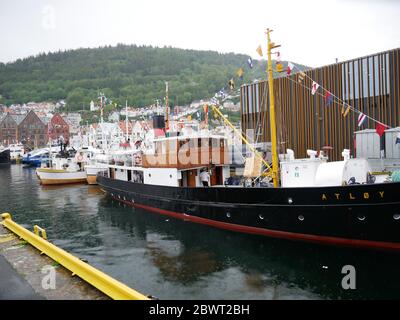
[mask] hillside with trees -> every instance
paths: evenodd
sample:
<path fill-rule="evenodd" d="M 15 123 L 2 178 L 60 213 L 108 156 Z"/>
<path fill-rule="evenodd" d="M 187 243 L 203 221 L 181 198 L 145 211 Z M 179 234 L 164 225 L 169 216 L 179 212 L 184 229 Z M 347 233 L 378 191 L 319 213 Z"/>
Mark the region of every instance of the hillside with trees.
<path fill-rule="evenodd" d="M 237 89 L 241 84 L 250 82 L 254 79 L 265 79 L 265 61 L 254 61 L 254 68 L 250 69 L 247 64 L 247 55 L 229 53 L 223 54 L 212 51 L 203 51 L 187 50 L 168 47 L 158 48 L 148 46 L 122 45 L 89 49 L 83 49 L 62 51 L 34 56 L 18 60 L 12 63 L 4 64 L 0 63 L 0 87 L 1 103 L 9 105 L 13 103 L 66 100 L 68 111 L 80 110 L 92 100 L 96 101 L 101 90 L 113 105 L 124 106 L 127 99 L 129 105 L 141 107 L 152 104 L 158 99 L 162 99 L 165 95 L 165 81 L 169 81 L 169 95 L 171 105 L 182 105 L 187 104 L 194 100 L 211 97 L 223 87 L 228 88 L 228 82 L 233 76 Z M 241 81 L 237 76 L 236 72 L 241 66 L 245 72 Z"/>

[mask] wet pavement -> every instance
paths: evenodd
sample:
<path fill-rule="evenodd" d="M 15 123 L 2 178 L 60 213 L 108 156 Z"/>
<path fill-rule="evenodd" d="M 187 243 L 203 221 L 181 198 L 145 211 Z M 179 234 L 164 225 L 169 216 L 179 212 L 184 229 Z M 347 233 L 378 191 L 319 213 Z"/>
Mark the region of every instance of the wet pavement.
<path fill-rule="evenodd" d="M 33 300 L 44 299 L 36 293 L 26 280 L 21 277 L 5 258 L 0 255 L 0 300 L 15 300 L 13 299 L 21 300 Z"/>
<path fill-rule="evenodd" d="M 71 272 L 66 269 L 45 255 L 41 255 L 39 251 L 7 230 L 4 226 L 0 224 L 0 300 L 40 300 L 44 299 L 49 300 L 104 300 L 109 298 L 92 286 L 76 276 L 72 276 Z M 50 278 L 51 272 L 54 277 Z"/>

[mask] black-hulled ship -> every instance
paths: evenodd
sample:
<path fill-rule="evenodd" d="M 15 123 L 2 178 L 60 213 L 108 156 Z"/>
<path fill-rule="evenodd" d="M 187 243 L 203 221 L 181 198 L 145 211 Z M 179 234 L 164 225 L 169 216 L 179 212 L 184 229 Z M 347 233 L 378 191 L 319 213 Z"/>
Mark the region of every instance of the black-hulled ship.
<path fill-rule="evenodd" d="M 159 214 L 175 218 L 228 230 L 271 237 L 333 245 L 377 249 L 400 250 L 400 182 L 385 182 L 371 174 L 366 159 L 350 159 L 348 152 L 343 152 L 343 161 L 329 162 L 321 153 L 318 157 L 314 151 L 307 152 L 310 157 L 305 159 L 295 159 L 290 149 L 281 159 L 279 168 L 274 117 L 274 102 L 270 100 L 270 109 L 272 148 L 272 167 L 269 173 L 274 184 L 236 185 L 230 181 L 230 166 L 226 139 L 218 136 L 197 135 L 159 138 L 154 140 L 154 150 L 143 154 L 141 165 L 132 166 L 139 154 L 134 155 L 122 165 L 110 164 L 108 170 L 97 177 L 98 184 L 113 198 L 126 204 L 137 207 Z M 204 167 L 210 172 L 209 187 L 202 186 L 200 175 Z M 269 91 L 273 93 L 272 68 L 269 54 Z M 253 158 L 252 166 L 246 167 L 245 171 L 256 171 L 257 163 Z M 273 46 L 270 42 L 268 33 L 268 43 L 269 53 Z M 262 159 L 266 167 L 270 166 Z"/>
<path fill-rule="evenodd" d="M 6 164 L 10 164 L 11 162 L 10 153 L 10 149 L 6 148 L 7 149 L 0 148 L 0 165 Z"/>

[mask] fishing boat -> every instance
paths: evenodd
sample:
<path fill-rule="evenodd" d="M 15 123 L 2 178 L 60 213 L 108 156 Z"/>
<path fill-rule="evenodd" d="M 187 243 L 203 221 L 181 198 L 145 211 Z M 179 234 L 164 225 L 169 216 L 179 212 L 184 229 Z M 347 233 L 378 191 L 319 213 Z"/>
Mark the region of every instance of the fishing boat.
<path fill-rule="evenodd" d="M 11 144 L 10 146 L 9 144 L 10 154 L 10 158 L 12 163 L 18 163 L 23 160 L 22 159 L 24 155 L 25 150 L 23 144 Z"/>
<path fill-rule="evenodd" d="M 37 167 L 48 166 L 51 158 L 54 155 L 59 153 L 61 149 L 59 148 L 61 147 L 49 147 L 51 148 L 46 148 L 36 149 L 29 152 L 25 154 L 22 158 L 22 163 L 30 167 Z"/>
<path fill-rule="evenodd" d="M 58 154 L 52 158 L 48 167 L 43 167 L 36 169 L 36 173 L 42 185 L 60 185 L 65 184 L 86 183 L 87 178 L 86 173 L 84 169 L 84 164 L 88 161 L 87 154 L 83 151 L 79 151 L 72 155 L 71 152 L 61 152 L 61 154 Z"/>
<path fill-rule="evenodd" d="M 351 159 L 348 150 L 342 151 L 343 160 L 330 162 L 322 151 L 308 150 L 306 159 L 296 159 L 292 151 L 287 149 L 286 153 L 278 156 L 271 52 L 274 47 L 268 29 L 268 73 L 270 117 L 272 166 L 260 153 L 249 145 L 254 157 L 245 163 L 248 176 L 254 176 L 253 171 L 264 171 L 255 168 L 262 166 L 269 168 L 266 183 L 261 183 L 260 179 L 237 185 L 229 183 L 230 175 L 230 166 L 226 156 L 226 141 L 223 137 L 209 136 L 177 136 L 154 139 L 154 153 L 143 153 L 142 166 L 109 165 L 107 170 L 98 175 L 97 180 L 102 189 L 115 200 L 155 213 L 186 221 L 238 232 L 277 238 L 321 244 L 383 250 L 400 251 L 400 182 L 389 181 L 377 183 L 366 159 Z M 199 173 L 205 169 L 209 171 L 209 187 L 204 187 Z M 218 108 L 212 107 L 216 113 L 220 112 Z"/>

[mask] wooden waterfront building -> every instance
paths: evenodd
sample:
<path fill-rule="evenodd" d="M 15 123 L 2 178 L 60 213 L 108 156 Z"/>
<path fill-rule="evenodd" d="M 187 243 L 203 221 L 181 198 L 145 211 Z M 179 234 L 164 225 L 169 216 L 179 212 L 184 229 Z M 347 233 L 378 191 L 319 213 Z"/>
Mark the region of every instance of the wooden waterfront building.
<path fill-rule="evenodd" d="M 52 140 L 56 140 L 60 137 L 62 136 L 66 142 L 67 140 L 68 142 L 70 135 L 70 130 L 69 125 L 59 113 L 55 113 L 51 119 L 48 124 L 48 138 Z"/>
<path fill-rule="evenodd" d="M 19 142 L 18 130 L 18 126 L 24 118 L 26 116 L 17 114 L 12 114 L 8 113 L 0 122 L 0 145 L 2 144 L 6 146 L 10 145 L 11 144 L 15 144 Z"/>
<path fill-rule="evenodd" d="M 47 126 L 37 115 L 34 111 L 30 111 L 18 126 L 18 135 L 20 142 L 21 142 L 28 147 L 31 148 L 43 147 L 46 146 L 48 139 L 47 130 Z"/>
<path fill-rule="evenodd" d="M 274 81 L 274 85 L 278 138 L 280 148 L 279 153 L 284 153 L 287 148 L 294 149 L 296 157 L 306 157 L 306 149 L 321 150 L 325 145 L 333 148 L 330 154 L 331 160 L 340 160 L 342 149 L 351 149 L 351 154 L 355 155 L 354 144 L 354 132 L 361 129 L 357 126 L 357 120 L 358 114 L 351 111 L 345 118 L 342 113 L 343 104 L 335 100 L 327 107 L 323 95 L 311 94 L 312 79 L 346 103 L 377 120 L 392 127 L 400 126 L 400 48 L 383 52 L 305 71 L 306 77 L 300 83 L 299 74 L 294 73 L 288 78 L 285 73 Z M 241 122 L 243 131 L 253 128 L 256 142 L 270 142 L 270 133 L 268 111 L 268 81 L 262 81 L 255 83 L 241 86 Z M 375 123 L 369 119 L 364 122 L 362 129 L 375 129 Z"/>

